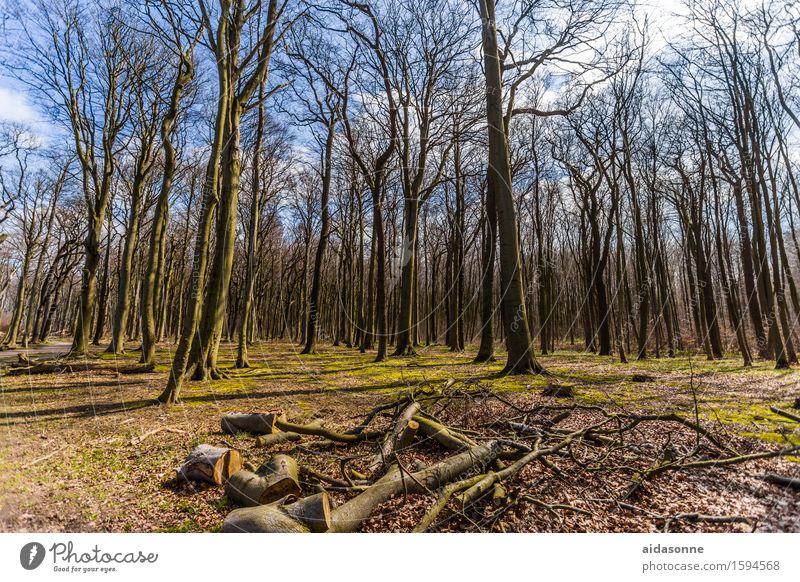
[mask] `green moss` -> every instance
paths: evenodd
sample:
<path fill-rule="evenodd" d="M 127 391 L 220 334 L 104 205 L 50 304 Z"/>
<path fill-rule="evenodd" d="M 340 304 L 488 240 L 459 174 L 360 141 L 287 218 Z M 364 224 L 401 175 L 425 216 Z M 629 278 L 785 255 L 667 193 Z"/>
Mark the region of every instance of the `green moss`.
<path fill-rule="evenodd" d="M 713 398 L 705 399 L 715 405 L 703 408 L 702 411 L 707 418 L 725 423 L 748 425 L 767 424 L 771 426 L 785 426 L 795 428 L 796 424 L 779 415 L 772 412 L 771 407 L 781 406 L 782 402 L 776 401 L 747 402 L 729 397 Z"/>
<path fill-rule="evenodd" d="M 800 446 L 800 435 L 788 434 L 766 431 L 768 432 L 742 432 L 741 435 L 760 439 L 766 442 L 778 444 L 786 446 Z"/>

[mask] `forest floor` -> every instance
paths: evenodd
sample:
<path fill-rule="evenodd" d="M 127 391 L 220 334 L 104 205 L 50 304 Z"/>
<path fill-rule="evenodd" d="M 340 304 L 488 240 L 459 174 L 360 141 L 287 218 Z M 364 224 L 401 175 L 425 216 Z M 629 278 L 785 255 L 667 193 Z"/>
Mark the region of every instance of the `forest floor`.
<path fill-rule="evenodd" d="M 710 363 L 698 355 L 620 364 L 615 359 L 566 350 L 540 358 L 552 377 L 498 377 L 502 363 L 473 364 L 471 351 L 457 355 L 440 346 L 419 348 L 420 355 L 373 364 L 373 354 L 322 345 L 318 355 L 301 356 L 296 344 L 264 343 L 250 348 L 251 369 L 231 371 L 229 380 L 186 383 L 181 404 L 167 408 L 153 403 L 166 382 L 170 352 L 161 348 L 155 372 L 129 373 L 139 357 L 135 352 L 120 357 L 103 354 L 73 364 L 73 371 L 39 375 L 0 376 L 0 531 L 217 531 L 230 508 L 220 487 L 176 483 L 174 471 L 197 443 L 224 444 L 240 449 L 245 459 L 260 464 L 266 453 L 255 446 L 253 437 L 221 434 L 220 415 L 229 411 L 283 410 L 293 422 L 322 418 L 328 426 L 344 429 L 356 425 L 372 407 L 418 385 L 441 385 L 452 378 L 472 388 L 487 388 L 521 405 L 547 401 L 540 390 L 554 379 L 575 386 L 577 403 L 600 405 L 606 410 L 644 413 L 675 411 L 700 422 L 744 451 L 765 450 L 800 442 L 800 425 L 770 412 L 770 406 L 788 407 L 800 393 L 800 370 L 776 371 L 765 361 L 745 370 L 736 358 Z M 554 477 L 545 466 L 531 465 L 515 478 L 514 488 L 586 510 L 557 517 L 533 505 L 520 505 L 487 522 L 462 516 L 440 523 L 437 530 L 482 531 L 659 531 L 665 527 L 665 517 L 684 512 L 714 515 L 744 515 L 756 518 L 758 531 L 800 531 L 800 493 L 764 482 L 760 477 L 768 471 L 796 478 L 800 475 L 798 458 L 759 460 L 742 465 L 672 473 L 655 479 L 631 506 L 617 503 L 626 483 L 616 476 L 565 471 Z M 364 531 L 410 531 L 419 520 L 433 498 L 410 496 L 386 502 L 365 526 Z M 681 522 L 670 525 L 673 531 L 750 531 L 745 524 L 710 524 Z M 59 345 L 29 350 L 29 357 L 52 357 Z M 230 367 L 235 352 L 229 348 L 220 354 L 223 367 Z M 15 361 L 17 352 L 1 352 L 0 366 Z M 644 438 L 657 441 L 672 437 L 644 432 Z M 495 406 L 488 414 L 505 414 Z"/>

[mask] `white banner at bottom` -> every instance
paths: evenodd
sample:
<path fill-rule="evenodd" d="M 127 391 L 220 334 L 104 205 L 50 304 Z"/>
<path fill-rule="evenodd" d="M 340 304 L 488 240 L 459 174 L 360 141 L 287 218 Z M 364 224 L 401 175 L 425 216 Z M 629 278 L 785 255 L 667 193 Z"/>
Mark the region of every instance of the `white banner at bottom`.
<path fill-rule="evenodd" d="M 470 582 L 476 580 L 623 580 L 793 580 L 800 580 L 798 561 L 800 534 L 351 534 L 320 535 L 264 534 L 65 534 L 13 533 L 0 534 L 0 581 L 31 580 L 182 580 L 223 582 L 236 579 L 341 582 L 405 580 Z"/>

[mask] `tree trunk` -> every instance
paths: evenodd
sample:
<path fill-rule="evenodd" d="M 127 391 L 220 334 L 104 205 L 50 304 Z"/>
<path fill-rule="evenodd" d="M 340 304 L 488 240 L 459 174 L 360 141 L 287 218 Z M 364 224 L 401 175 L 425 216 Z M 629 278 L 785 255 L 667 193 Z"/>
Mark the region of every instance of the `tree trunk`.
<path fill-rule="evenodd" d="M 323 264 L 329 236 L 330 222 L 329 202 L 332 173 L 332 162 L 335 131 L 335 120 L 332 116 L 328 121 L 327 135 L 325 146 L 321 196 L 321 222 L 319 240 L 316 251 L 311 290 L 308 302 L 308 317 L 306 331 L 306 342 L 302 354 L 316 354 L 317 326 L 319 318 L 319 308 L 322 279 Z"/>
<path fill-rule="evenodd" d="M 524 285 L 522 278 L 517 222 L 512 190 L 507 136 L 503 116 L 501 68 L 496 36 L 494 0 L 480 0 L 480 10 L 482 21 L 482 36 L 486 85 L 487 116 L 489 144 L 489 163 L 487 196 L 492 197 L 496 205 L 500 246 L 501 304 L 504 317 L 508 355 L 504 372 L 509 373 L 542 373 L 543 369 L 536 360 L 534 356 L 525 303 Z"/>
<path fill-rule="evenodd" d="M 494 361 L 494 314 L 495 306 L 494 295 L 495 265 L 496 257 L 497 219 L 495 205 L 493 196 L 489 196 L 487 192 L 484 198 L 485 215 L 483 237 L 482 259 L 481 266 L 482 271 L 481 282 L 481 337 L 479 349 L 475 359 L 476 362 L 485 362 Z"/>
<path fill-rule="evenodd" d="M 184 89 L 194 76 L 194 69 L 192 63 L 192 49 L 181 54 L 180 61 L 173 86 L 168 109 L 162 121 L 160 131 L 163 159 L 163 171 L 161 185 L 155 207 L 151 229 L 146 268 L 141 289 L 141 310 L 142 346 L 141 363 L 147 366 L 154 366 L 155 346 L 158 338 L 156 316 L 158 291 L 161 287 L 164 268 L 165 241 L 164 237 L 169 214 L 169 199 L 177 163 L 177 156 L 173 142 L 176 122 Z"/>

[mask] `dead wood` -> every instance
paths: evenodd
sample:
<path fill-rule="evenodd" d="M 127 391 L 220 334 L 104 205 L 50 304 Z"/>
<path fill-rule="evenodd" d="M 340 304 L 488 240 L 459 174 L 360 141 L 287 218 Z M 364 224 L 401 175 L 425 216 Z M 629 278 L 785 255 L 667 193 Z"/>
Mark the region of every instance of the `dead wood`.
<path fill-rule="evenodd" d="M 299 496 L 301 491 L 299 479 L 299 471 L 297 463 L 292 457 L 282 454 L 277 454 L 264 464 L 257 470 L 257 474 L 263 476 L 266 480 L 266 488 L 261 498 L 263 503 L 268 503 L 289 495 Z"/>
<path fill-rule="evenodd" d="M 476 444 L 473 440 L 466 436 L 455 431 L 436 421 L 421 415 L 414 415 L 413 420 L 419 424 L 418 429 L 419 433 L 423 434 L 449 450 L 459 451 Z"/>
<path fill-rule="evenodd" d="M 492 463 L 496 458 L 499 446 L 494 440 L 454 455 L 431 467 L 411 474 L 405 472 L 396 465 L 385 475 L 365 491 L 333 511 L 332 518 L 333 524 L 329 531 L 336 532 L 355 532 L 367 520 L 378 505 L 402 493 L 423 493 L 433 491 L 454 480 L 468 471 L 482 468 Z"/>
<path fill-rule="evenodd" d="M 774 413 L 796 422 L 800 422 L 800 415 L 795 414 L 785 410 L 775 407 L 770 407 L 770 410 Z"/>
<path fill-rule="evenodd" d="M 394 461 L 396 453 L 409 446 L 413 440 L 419 427 L 419 423 L 413 419 L 414 415 L 420 410 L 420 404 L 417 402 L 411 402 L 402 412 L 397 419 L 391 430 L 386 437 L 380 451 L 376 455 L 369 467 L 368 472 L 371 473 L 386 465 L 390 464 Z"/>
<path fill-rule="evenodd" d="M 302 436 L 300 434 L 293 432 L 276 432 L 271 434 L 259 436 L 256 440 L 256 445 L 262 447 L 267 448 L 278 445 L 301 440 Z"/>
<path fill-rule="evenodd" d="M 186 431 L 171 427 L 158 427 L 131 439 L 130 444 L 135 445 L 141 444 L 145 440 L 150 437 L 161 432 L 167 432 L 175 434 L 188 434 Z"/>
<path fill-rule="evenodd" d="M 177 471 L 177 479 L 182 480 L 189 480 L 198 481 L 221 485 L 232 475 L 241 469 L 242 463 L 239 452 L 233 449 L 213 446 L 206 444 L 200 444 L 192 451 L 183 464 Z"/>
<path fill-rule="evenodd" d="M 312 443 L 295 445 L 294 451 L 338 460 L 340 475 L 334 477 L 314 467 L 305 456 L 302 467 L 287 455 L 276 455 L 256 470 L 240 471 L 225 484 L 230 500 L 246 507 L 231 513 L 222 531 L 312 531 L 357 532 L 382 504 L 401 495 L 431 495 L 433 499 L 414 531 L 432 530 L 443 511 L 450 508 L 452 517 L 472 528 L 503 527 L 501 517 L 521 503 L 529 503 L 563 522 L 568 514 L 594 515 L 588 510 L 547 496 L 521 493 L 518 475 L 531 463 L 540 463 L 546 470 L 543 481 L 568 475 L 553 460 L 589 476 L 613 472 L 624 477 L 631 475 L 627 496 L 666 472 L 719 468 L 752 461 L 796 454 L 800 446 L 742 454 L 700 422 L 674 413 L 648 414 L 613 412 L 596 405 L 554 404 L 524 408 L 503 397 L 495 398 L 512 411 L 510 416 L 498 422 L 458 421 L 459 429 L 453 428 L 454 416 L 481 405 L 492 393 L 460 390 L 450 395 L 440 393 L 430 396 L 440 403 L 435 416 L 421 408 L 421 398 L 409 396 L 373 408 L 361 424 L 348 432 L 331 429 L 319 420 L 300 425 L 277 413 L 265 423 L 271 432 L 258 437 L 256 444 L 265 447 L 300 441 L 305 436 L 321 437 Z M 699 511 L 660 516 L 667 530 L 676 522 L 720 524 L 737 523 L 756 524 L 752 517 L 732 515 L 706 515 Z M 304 487 L 320 495 L 328 489 L 352 496 L 333 511 L 327 498 L 314 496 L 290 502 L 301 495 L 300 473 L 308 480 Z M 347 465 L 365 457 L 364 446 L 345 456 L 337 451 L 367 441 L 379 441 L 380 448 L 355 469 Z M 415 454 L 415 447 L 423 444 L 425 457 L 443 449 L 452 455 L 426 466 Z M 367 426 L 380 415 L 392 419 L 387 430 L 369 430 Z M 799 480 L 776 476 L 764 480 L 796 489 Z M 315 515 L 330 515 L 317 523 L 304 515 L 306 504 Z M 642 440 L 646 434 L 664 435 L 667 442 Z"/>
<path fill-rule="evenodd" d="M 314 422 L 306 424 L 298 424 L 287 421 L 285 418 L 276 418 L 274 427 L 282 431 L 300 434 L 323 437 L 331 441 L 348 444 L 369 440 L 374 440 L 383 436 L 384 432 L 367 432 L 351 433 L 335 431 L 323 426 L 320 422 Z"/>
<path fill-rule="evenodd" d="M 731 457 L 715 459 L 706 459 L 694 461 L 677 461 L 660 464 L 634 476 L 626 493 L 627 498 L 638 492 L 645 482 L 660 474 L 671 471 L 680 471 L 692 469 L 712 467 L 722 467 L 745 463 L 754 460 L 790 456 L 800 452 L 800 446 L 793 446 L 787 448 Z"/>
<path fill-rule="evenodd" d="M 762 478 L 769 483 L 792 489 L 800 492 L 800 478 L 794 476 L 794 478 L 771 473 L 763 476 Z"/>
<path fill-rule="evenodd" d="M 233 474 L 226 482 L 224 487 L 225 493 L 229 500 L 240 506 L 245 507 L 261 505 L 275 500 L 273 499 L 267 500 L 265 494 L 269 484 L 266 478 L 251 471 L 246 469 L 242 469 Z"/>
<path fill-rule="evenodd" d="M 28 366 L 20 365 L 10 368 L 5 375 L 10 376 L 16 376 L 33 375 L 52 374 L 71 373 L 76 370 L 82 370 L 92 369 L 92 367 L 82 365 L 76 368 L 67 363 L 59 362 L 43 362 L 33 364 Z"/>
<path fill-rule="evenodd" d="M 275 431 L 276 423 L 279 418 L 285 419 L 284 413 L 280 412 L 270 412 L 268 413 L 229 413 L 224 415 L 221 420 L 221 428 L 223 432 L 230 434 L 236 434 L 242 432 L 253 434 L 271 434 Z"/>
<path fill-rule="evenodd" d="M 301 533 L 314 532 L 319 533 L 327 531 L 331 525 L 331 502 L 327 493 L 321 492 L 314 495 L 296 500 L 291 495 L 269 504 L 237 509 L 231 512 L 226 518 L 221 529 L 222 533 Z"/>

